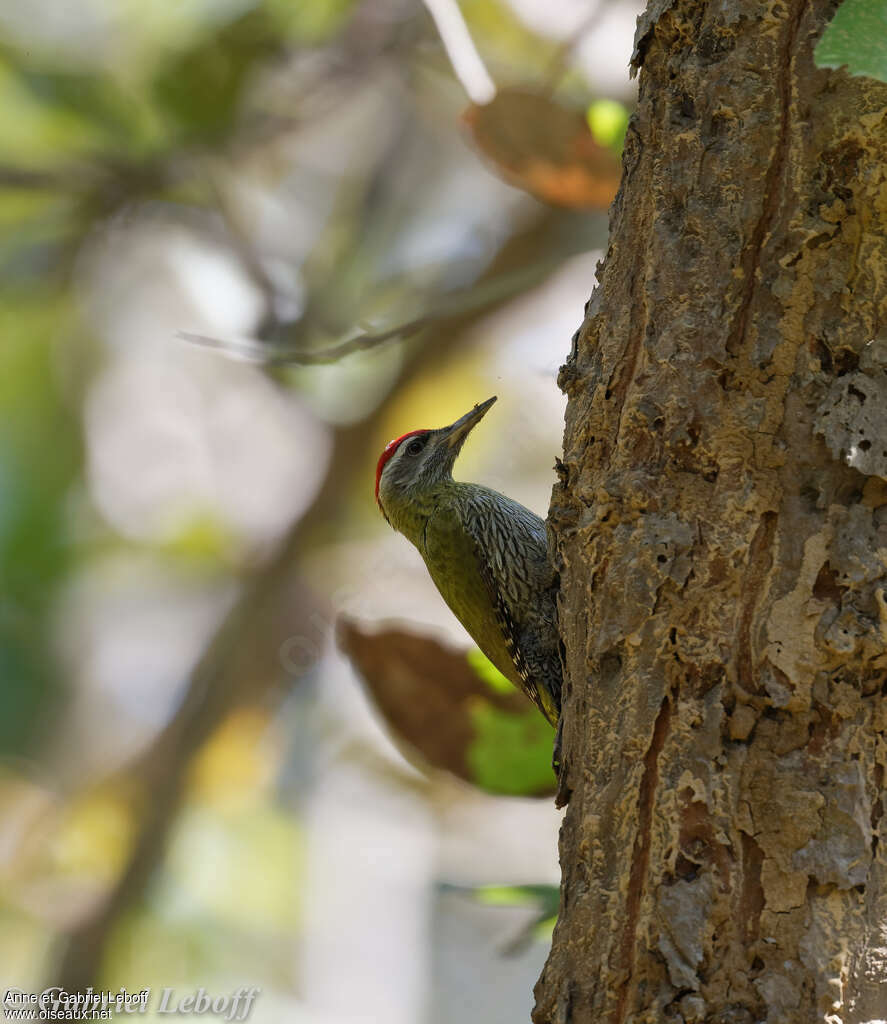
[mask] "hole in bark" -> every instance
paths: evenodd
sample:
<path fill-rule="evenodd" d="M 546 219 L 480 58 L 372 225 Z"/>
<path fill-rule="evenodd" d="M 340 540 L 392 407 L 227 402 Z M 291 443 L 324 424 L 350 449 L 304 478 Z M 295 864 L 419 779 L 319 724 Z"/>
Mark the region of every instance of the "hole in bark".
<path fill-rule="evenodd" d="M 845 348 L 840 348 L 834 357 L 834 369 L 837 376 L 842 376 L 857 369 L 859 362 L 859 355 L 851 349 Z M 855 393 L 860 396 L 863 402 L 865 398 L 851 386 L 850 392 Z"/>
<path fill-rule="evenodd" d="M 840 604 L 843 595 L 847 588 L 839 584 L 837 574 L 832 570 L 828 561 L 822 566 L 815 581 L 812 592 L 814 597 L 819 600 L 832 601 L 836 604 Z"/>
<path fill-rule="evenodd" d="M 669 634 L 669 639 L 672 644 L 676 644 L 676 627 L 671 627 Z"/>
<path fill-rule="evenodd" d="M 870 816 L 870 820 L 873 833 L 871 844 L 873 856 L 876 851 L 879 840 L 879 823 L 884 811 L 884 796 L 880 796 L 873 801 Z M 877 764 L 875 768 L 874 779 L 876 790 L 880 792 L 883 784 L 884 776 L 884 770 L 882 764 Z"/>
<path fill-rule="evenodd" d="M 704 143 L 707 147 L 718 143 L 724 136 L 728 135 L 734 119 L 726 115 L 715 114 L 711 118 L 707 125 L 703 121 L 702 130 L 702 138 Z"/>
<path fill-rule="evenodd" d="M 809 511 L 817 510 L 820 497 L 820 492 L 818 488 L 812 485 L 806 485 L 800 489 L 800 496 L 807 505 Z"/>
<path fill-rule="evenodd" d="M 732 51 L 736 43 L 736 37 L 712 28 L 704 31 L 700 36 L 697 45 L 697 51 L 702 61 L 709 63 L 720 61 L 725 56 Z"/>
<path fill-rule="evenodd" d="M 861 895 L 865 895 L 866 887 L 863 883 L 858 885 L 854 886 L 855 891 Z"/>
<path fill-rule="evenodd" d="M 884 680 L 884 673 L 879 673 L 875 675 L 867 675 L 862 679 L 861 689 L 863 696 L 872 696 L 879 690 L 880 686 Z"/>
<path fill-rule="evenodd" d="M 827 373 L 831 373 L 833 369 L 833 361 L 831 352 L 827 346 L 819 339 L 814 339 L 811 348 L 819 360 L 821 368 Z"/>
<path fill-rule="evenodd" d="M 621 657 L 617 652 L 609 651 L 602 656 L 600 663 L 601 682 L 605 682 L 614 679 L 620 673 L 622 664 Z"/>
<path fill-rule="evenodd" d="M 675 874 L 683 880 L 692 881 L 699 875 L 699 866 L 688 859 L 684 855 L 679 853 L 675 863 Z"/>
<path fill-rule="evenodd" d="M 859 161 L 865 155 L 865 151 L 855 140 L 844 140 L 836 146 L 823 152 L 821 159 L 821 166 L 824 171 L 824 185 L 838 197 L 849 203 L 853 195 L 852 188 L 848 187 L 849 183 L 856 177 Z"/>
<path fill-rule="evenodd" d="M 858 448 L 864 452 L 871 449 L 872 444 L 870 440 L 866 439 L 859 442 Z"/>
<path fill-rule="evenodd" d="M 606 400 L 610 399 L 612 394 L 612 390 L 608 387 L 605 391 L 605 398 Z"/>
<path fill-rule="evenodd" d="M 664 564 L 668 561 L 667 556 L 663 554 L 659 554 L 657 557 L 657 562 L 660 564 Z"/>
<path fill-rule="evenodd" d="M 835 226 L 834 233 L 829 231 L 823 232 L 815 236 L 806 243 L 806 247 L 812 251 L 830 242 L 840 232 L 842 225 L 839 221 Z"/>
<path fill-rule="evenodd" d="M 764 906 L 764 898 L 761 880 L 761 873 L 764 859 L 763 852 L 753 837 L 741 831 L 742 870 L 741 874 L 742 882 L 738 911 L 742 925 L 743 935 L 746 945 L 750 944 L 759 937 L 760 916 Z M 762 962 L 759 968 L 764 967 Z"/>
<path fill-rule="evenodd" d="M 753 960 L 751 966 L 751 971 L 755 972 L 759 972 L 763 970 L 765 966 L 764 961 L 757 955 Z"/>

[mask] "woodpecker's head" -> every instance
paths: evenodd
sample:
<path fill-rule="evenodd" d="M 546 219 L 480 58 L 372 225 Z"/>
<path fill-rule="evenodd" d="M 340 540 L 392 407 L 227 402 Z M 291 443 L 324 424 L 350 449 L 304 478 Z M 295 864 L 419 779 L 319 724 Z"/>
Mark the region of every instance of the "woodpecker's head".
<path fill-rule="evenodd" d="M 412 511 L 422 515 L 423 498 L 432 497 L 439 485 L 451 479 L 453 465 L 467 436 L 496 400 L 494 396 L 479 404 L 448 427 L 412 431 L 388 443 L 382 453 L 377 464 L 375 491 L 376 500 L 384 516 L 395 528 L 405 532 L 399 520 Z"/>

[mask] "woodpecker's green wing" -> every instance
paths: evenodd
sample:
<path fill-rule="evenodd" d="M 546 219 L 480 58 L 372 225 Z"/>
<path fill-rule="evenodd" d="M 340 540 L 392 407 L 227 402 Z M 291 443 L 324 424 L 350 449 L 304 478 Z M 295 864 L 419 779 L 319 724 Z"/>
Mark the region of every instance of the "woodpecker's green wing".
<path fill-rule="evenodd" d="M 518 503 L 490 489 L 478 485 L 457 483 L 445 504 L 429 518 L 425 534 L 425 558 L 431 574 L 448 604 L 490 660 L 533 701 L 550 722 L 557 722 L 560 703 L 561 673 L 554 593 L 555 576 L 548 560 L 545 524 L 539 517 Z"/>
<path fill-rule="evenodd" d="M 560 709 L 562 670 L 560 661 L 554 590 L 556 578 L 548 557 L 546 526 L 541 518 L 517 502 L 490 489 L 473 486 L 465 512 L 465 526 L 475 541 L 478 565 L 496 607 L 499 624 L 525 691 L 549 721 L 556 725 Z"/>
<path fill-rule="evenodd" d="M 520 645 L 519 631 L 512 617 L 507 601 L 498 585 L 493 571 L 482 555 L 478 551 L 477 560 L 479 570 L 495 607 L 496 617 L 508 652 L 521 681 L 521 687 L 530 699 L 546 717 L 550 717 L 549 712 L 544 703 L 542 694 L 534 682 L 531 671 Z"/>

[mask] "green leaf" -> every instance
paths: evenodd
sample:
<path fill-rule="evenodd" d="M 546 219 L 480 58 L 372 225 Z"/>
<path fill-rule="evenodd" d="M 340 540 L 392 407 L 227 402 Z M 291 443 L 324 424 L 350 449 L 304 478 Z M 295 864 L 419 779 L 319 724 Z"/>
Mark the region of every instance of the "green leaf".
<path fill-rule="evenodd" d="M 487 905 L 508 906 L 536 906 L 545 917 L 556 916 L 559 906 L 560 891 L 558 886 L 542 884 L 541 883 L 510 886 L 493 885 L 476 887 L 474 891 L 477 901 Z"/>
<path fill-rule="evenodd" d="M 489 660 L 477 647 L 466 651 L 466 659 L 473 672 L 493 691 L 499 693 L 509 693 L 513 691 L 513 685 Z"/>
<path fill-rule="evenodd" d="M 467 752 L 468 763 L 476 785 L 486 790 L 506 795 L 533 795 L 551 790 L 553 775 L 551 764 L 554 730 L 535 708 L 531 707 L 519 714 L 500 709 L 481 699 L 473 699 L 470 708 L 470 716 L 474 732 L 474 738 Z"/>
<path fill-rule="evenodd" d="M 508 956 L 520 953 L 533 941 L 550 942 L 557 920 L 560 903 L 560 889 L 555 885 L 539 883 L 513 886 L 493 885 L 463 888 L 454 886 L 443 887 L 468 893 L 480 904 L 496 907 L 527 907 L 536 909 L 533 917 L 507 944 L 501 951 Z"/>
<path fill-rule="evenodd" d="M 815 63 L 822 68 L 837 68 L 845 66 L 851 75 L 865 75 L 887 82 L 887 4 L 882 0 L 844 0 L 823 35 L 815 50 Z"/>
<path fill-rule="evenodd" d="M 625 135 L 630 115 L 628 109 L 622 104 L 617 101 L 609 99 L 601 99 L 590 104 L 586 111 L 586 119 L 595 141 L 621 154 Z"/>

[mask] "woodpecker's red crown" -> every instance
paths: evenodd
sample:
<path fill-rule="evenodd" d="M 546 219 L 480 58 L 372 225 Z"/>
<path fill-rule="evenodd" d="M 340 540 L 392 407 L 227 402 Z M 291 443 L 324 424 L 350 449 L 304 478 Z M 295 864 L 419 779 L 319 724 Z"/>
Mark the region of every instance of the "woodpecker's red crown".
<path fill-rule="evenodd" d="M 375 488 L 375 499 L 381 510 L 382 509 L 379 493 L 380 480 L 386 463 L 394 456 L 401 443 L 408 438 L 416 435 L 426 433 L 428 429 L 424 429 L 414 430 L 388 442 L 379 458 L 376 469 Z"/>

